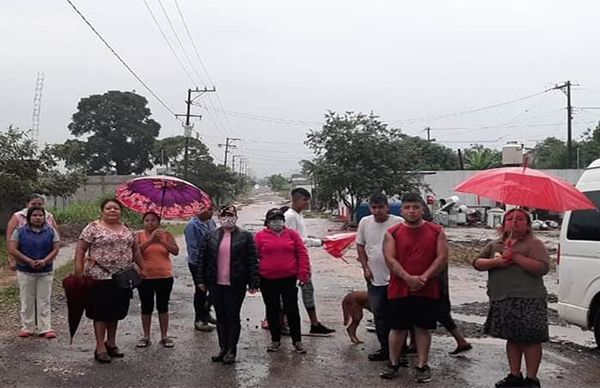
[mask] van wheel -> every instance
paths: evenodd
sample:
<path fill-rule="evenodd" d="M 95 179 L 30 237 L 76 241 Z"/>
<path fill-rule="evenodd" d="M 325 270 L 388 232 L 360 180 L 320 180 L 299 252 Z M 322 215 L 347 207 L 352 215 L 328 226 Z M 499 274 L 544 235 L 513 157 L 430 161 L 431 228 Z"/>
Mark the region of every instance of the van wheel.
<path fill-rule="evenodd" d="M 600 347 L 600 308 L 597 308 L 595 314 L 593 322 L 593 326 L 595 339 L 597 346 Z"/>

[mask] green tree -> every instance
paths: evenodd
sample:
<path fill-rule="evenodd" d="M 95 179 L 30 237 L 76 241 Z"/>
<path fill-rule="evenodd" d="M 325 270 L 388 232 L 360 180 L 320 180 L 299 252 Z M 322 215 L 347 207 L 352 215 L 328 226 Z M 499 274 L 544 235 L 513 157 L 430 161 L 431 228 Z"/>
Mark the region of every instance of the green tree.
<path fill-rule="evenodd" d="M 76 155 L 79 163 L 85 165 L 87 174 L 95 175 L 112 174 L 126 175 L 134 173 L 139 174 L 152 167 L 151 154 L 155 140 L 159 134 L 160 126 L 157 122 L 150 118 L 151 112 L 144 97 L 132 92 L 109 91 L 101 95 L 93 95 L 81 99 L 78 105 L 78 111 L 73 115 L 72 120 L 68 127 L 72 135 L 79 137 L 88 135 L 87 141 L 83 142 L 85 147 L 81 149 L 81 143 L 70 143 L 71 148 L 59 154 L 65 161 L 72 150 L 71 158 Z"/>
<path fill-rule="evenodd" d="M 36 192 L 53 196 L 66 196 L 74 193 L 84 179 L 81 174 L 72 171 L 64 174 L 55 169 L 56 163 L 51 153 L 45 150 L 40 151 L 35 143 L 22 132 L 10 127 L 6 133 L 0 133 L 0 196 L 2 200 L 0 204 L 2 208 L 12 207 L 16 203 L 21 204 L 27 195 Z"/>
<path fill-rule="evenodd" d="M 487 148 L 482 145 L 477 144 L 464 151 L 465 164 L 465 168 L 469 170 L 483 170 L 502 166 L 502 154 L 500 151 Z"/>
<path fill-rule="evenodd" d="M 579 151 L 579 168 L 584 168 L 592 162 L 600 157 L 600 121 L 593 130 L 589 128 L 585 131 L 580 142 L 578 143 Z"/>
<path fill-rule="evenodd" d="M 290 186 L 288 180 L 280 174 L 274 174 L 268 177 L 268 182 L 269 186 L 272 190 L 276 192 L 280 192 L 289 190 Z"/>
<path fill-rule="evenodd" d="M 411 156 L 413 162 L 412 167 L 412 171 L 425 170 L 454 170 L 458 169 L 459 165 L 458 157 L 455 151 L 445 146 L 422 138 L 417 136 L 410 136 L 401 134 L 401 141 L 395 140 L 396 144 L 401 148 L 402 152 Z"/>
<path fill-rule="evenodd" d="M 187 180 L 199 187 L 209 194 L 217 204 L 231 201 L 239 195 L 248 191 L 252 183 L 248 178 L 234 172 L 229 168 L 215 164 L 213 159 L 210 155 L 208 147 L 199 139 L 189 138 L 188 151 L 188 171 Z M 183 135 L 156 140 L 152 154 L 154 163 L 168 166 L 169 173 L 180 178 L 184 178 L 185 165 L 185 145 L 186 139 Z"/>
<path fill-rule="evenodd" d="M 316 157 L 311 168 L 321 199 L 328 198 L 344 203 L 353 215 L 359 204 L 375 192 L 384 192 L 389 195 L 398 195 L 419 189 L 419 179 L 417 174 L 409 173 L 415 169 L 415 157 L 419 152 L 403 146 L 407 138 L 396 129 L 391 129 L 373 114 L 367 115 L 361 113 L 347 112 L 342 115 L 329 111 L 325 116 L 325 123 L 321 129 L 309 131 L 305 144 L 312 149 Z"/>
<path fill-rule="evenodd" d="M 568 164 L 567 149 L 566 143 L 563 141 L 554 137 L 548 137 L 536 145 L 531 152 L 533 156 L 530 161 L 530 165 L 538 169 L 556 169 L 567 168 Z"/>

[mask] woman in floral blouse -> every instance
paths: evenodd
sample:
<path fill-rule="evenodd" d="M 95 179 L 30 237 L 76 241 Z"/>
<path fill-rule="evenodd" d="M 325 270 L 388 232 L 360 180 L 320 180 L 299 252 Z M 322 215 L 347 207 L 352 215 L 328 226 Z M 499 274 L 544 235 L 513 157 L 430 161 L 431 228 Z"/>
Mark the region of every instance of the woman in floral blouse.
<path fill-rule="evenodd" d="M 112 279 L 112 274 L 133 267 L 134 260 L 141 269 L 142 265 L 142 258 L 135 237 L 134 232 L 121 222 L 121 214 L 122 206 L 116 199 L 107 199 L 101 203 L 101 219 L 90 223 L 85 227 L 80 236 L 75 255 L 75 276 L 81 276 L 85 275 L 94 279 L 94 284 L 86 310 L 86 316 L 94 321 L 94 328 L 96 343 L 94 356 L 97 361 L 103 363 L 109 363 L 112 358 L 119 358 L 125 356 L 119 350 L 116 344 L 116 333 L 118 321 L 123 319 L 127 314 L 132 294 L 131 290 L 119 289 Z"/>

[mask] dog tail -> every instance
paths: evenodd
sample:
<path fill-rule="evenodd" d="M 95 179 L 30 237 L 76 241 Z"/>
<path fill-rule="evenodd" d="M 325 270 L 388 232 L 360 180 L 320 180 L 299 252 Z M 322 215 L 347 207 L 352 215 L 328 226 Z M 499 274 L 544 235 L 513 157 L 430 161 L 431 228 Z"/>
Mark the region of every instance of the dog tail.
<path fill-rule="evenodd" d="M 347 308 L 348 301 L 346 297 L 345 297 L 342 302 L 343 319 L 344 325 L 344 326 L 348 326 L 351 323 L 352 319 Z"/>

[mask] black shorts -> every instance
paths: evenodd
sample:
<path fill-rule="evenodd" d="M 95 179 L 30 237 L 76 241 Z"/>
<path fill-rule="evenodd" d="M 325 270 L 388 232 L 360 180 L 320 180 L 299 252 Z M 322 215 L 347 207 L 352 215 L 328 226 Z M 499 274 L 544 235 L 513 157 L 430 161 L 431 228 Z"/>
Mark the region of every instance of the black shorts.
<path fill-rule="evenodd" d="M 168 278 L 148 279 L 144 279 L 138 288 L 138 291 L 141 303 L 141 313 L 145 315 L 151 315 L 154 309 L 154 301 L 156 298 L 156 308 L 159 313 L 167 313 L 169 310 L 169 304 L 170 296 L 173 286 L 174 280 L 172 276 Z"/>
<path fill-rule="evenodd" d="M 437 326 L 437 320 L 439 313 L 439 300 L 416 296 L 408 296 L 389 300 L 388 310 L 389 316 L 389 328 L 397 330 L 409 330 L 416 327 L 429 330 L 434 330 Z"/>

